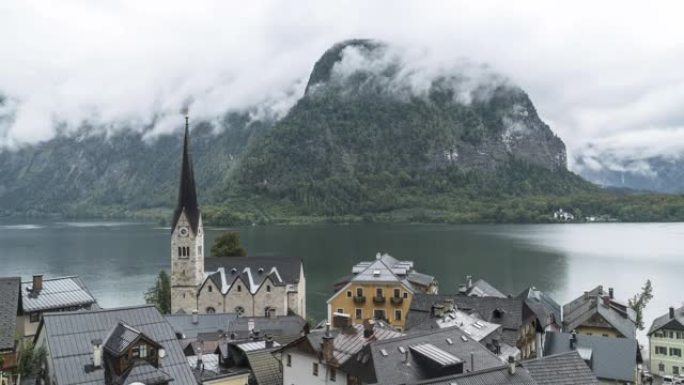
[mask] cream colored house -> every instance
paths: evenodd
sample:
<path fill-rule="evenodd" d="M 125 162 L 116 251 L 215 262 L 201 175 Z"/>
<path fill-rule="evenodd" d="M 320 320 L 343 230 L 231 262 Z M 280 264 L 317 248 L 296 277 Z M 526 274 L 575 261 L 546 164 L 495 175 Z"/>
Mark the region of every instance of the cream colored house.
<path fill-rule="evenodd" d="M 652 373 L 662 375 L 684 375 L 684 307 L 678 308 L 670 307 L 668 313 L 657 318 L 651 326 L 648 333 L 651 371 Z"/>

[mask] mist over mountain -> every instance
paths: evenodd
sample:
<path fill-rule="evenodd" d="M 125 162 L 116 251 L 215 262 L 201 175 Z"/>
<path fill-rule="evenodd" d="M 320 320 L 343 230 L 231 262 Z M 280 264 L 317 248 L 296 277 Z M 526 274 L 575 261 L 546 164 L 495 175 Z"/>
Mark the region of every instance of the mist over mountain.
<path fill-rule="evenodd" d="M 565 143 L 541 120 L 528 94 L 509 80 L 484 66 L 463 60 L 436 64 L 417 53 L 373 40 L 349 40 L 329 48 L 314 65 L 303 95 L 286 114 L 267 114 L 257 108 L 224 114 L 220 119 L 192 123 L 192 151 L 201 204 L 207 221 L 217 223 L 283 222 L 284 218 L 352 216 L 372 220 L 432 220 L 455 222 L 532 222 L 549 220 L 551 211 L 563 207 L 630 220 L 684 218 L 684 210 L 677 201 L 674 208 L 648 216 L 645 206 L 626 206 L 568 170 Z M 85 124 L 78 130 L 64 131 L 47 141 L 0 152 L 0 212 L 8 214 L 127 216 L 148 212 L 147 216 L 163 219 L 175 202 L 181 141 L 181 133 L 151 135 L 144 128 L 123 126 L 114 130 Z"/>
<path fill-rule="evenodd" d="M 674 194 L 684 194 L 684 156 L 663 155 L 659 156 L 635 157 L 623 156 L 612 154 L 594 154 L 586 150 L 581 152 L 574 158 L 574 170 L 588 180 L 599 185 L 624 188 L 643 191 L 650 191 Z"/>

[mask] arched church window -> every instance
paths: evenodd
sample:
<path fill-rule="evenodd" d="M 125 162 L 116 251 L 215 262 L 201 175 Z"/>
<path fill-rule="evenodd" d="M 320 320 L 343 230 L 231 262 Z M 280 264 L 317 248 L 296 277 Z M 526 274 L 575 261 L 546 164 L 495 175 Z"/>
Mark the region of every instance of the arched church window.
<path fill-rule="evenodd" d="M 212 314 L 216 313 L 216 312 L 215 308 L 211 307 L 207 307 L 206 309 L 206 313 L 208 314 Z"/>

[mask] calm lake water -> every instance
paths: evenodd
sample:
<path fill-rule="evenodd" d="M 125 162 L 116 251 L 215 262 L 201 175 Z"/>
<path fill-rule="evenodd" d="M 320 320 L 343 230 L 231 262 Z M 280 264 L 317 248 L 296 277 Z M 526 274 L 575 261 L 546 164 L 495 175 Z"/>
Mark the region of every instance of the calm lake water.
<path fill-rule="evenodd" d="M 414 260 L 418 270 L 437 276 L 441 293 L 454 292 L 467 274 L 484 278 L 505 292 L 517 294 L 527 286 L 533 285 L 550 293 L 562 304 L 599 284 L 615 288 L 616 298 L 625 299 L 638 291 L 647 278 L 653 279 L 655 297 L 647 310 L 647 324 L 671 305 L 681 305 L 684 300 L 684 224 L 612 224 L 512 225 L 325 225 L 286 227 L 276 226 L 239 228 L 245 246 L 252 255 L 296 255 L 304 259 L 308 288 L 308 308 L 312 316 L 319 319 L 325 316 L 325 301 L 331 294 L 330 284 L 337 278 L 347 273 L 355 262 L 372 259 L 378 251 L 387 252 L 398 258 Z M 0 276 L 21 276 L 28 280 L 33 273 L 44 273 L 48 276 L 80 275 L 103 307 L 144 303 L 143 293 L 153 282 L 159 270 L 169 268 L 169 229 L 147 224 L 120 222 L 68 222 L 10 219 L 0 219 Z M 225 229 L 206 228 L 206 240 L 208 249 L 215 236 Z"/>

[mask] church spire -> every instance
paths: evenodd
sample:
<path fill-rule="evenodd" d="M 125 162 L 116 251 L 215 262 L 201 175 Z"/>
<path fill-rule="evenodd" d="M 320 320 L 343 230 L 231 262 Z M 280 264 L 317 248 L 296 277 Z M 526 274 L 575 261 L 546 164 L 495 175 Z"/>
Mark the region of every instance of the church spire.
<path fill-rule="evenodd" d="M 186 114 L 185 121 L 186 119 L 182 156 L 181 171 L 178 198 L 178 202 L 175 210 L 171 229 L 174 230 L 181 214 L 184 210 L 190 224 L 193 233 L 197 234 L 199 222 L 200 213 L 197 201 L 196 191 L 191 156 L 189 130 L 189 118 Z"/>

